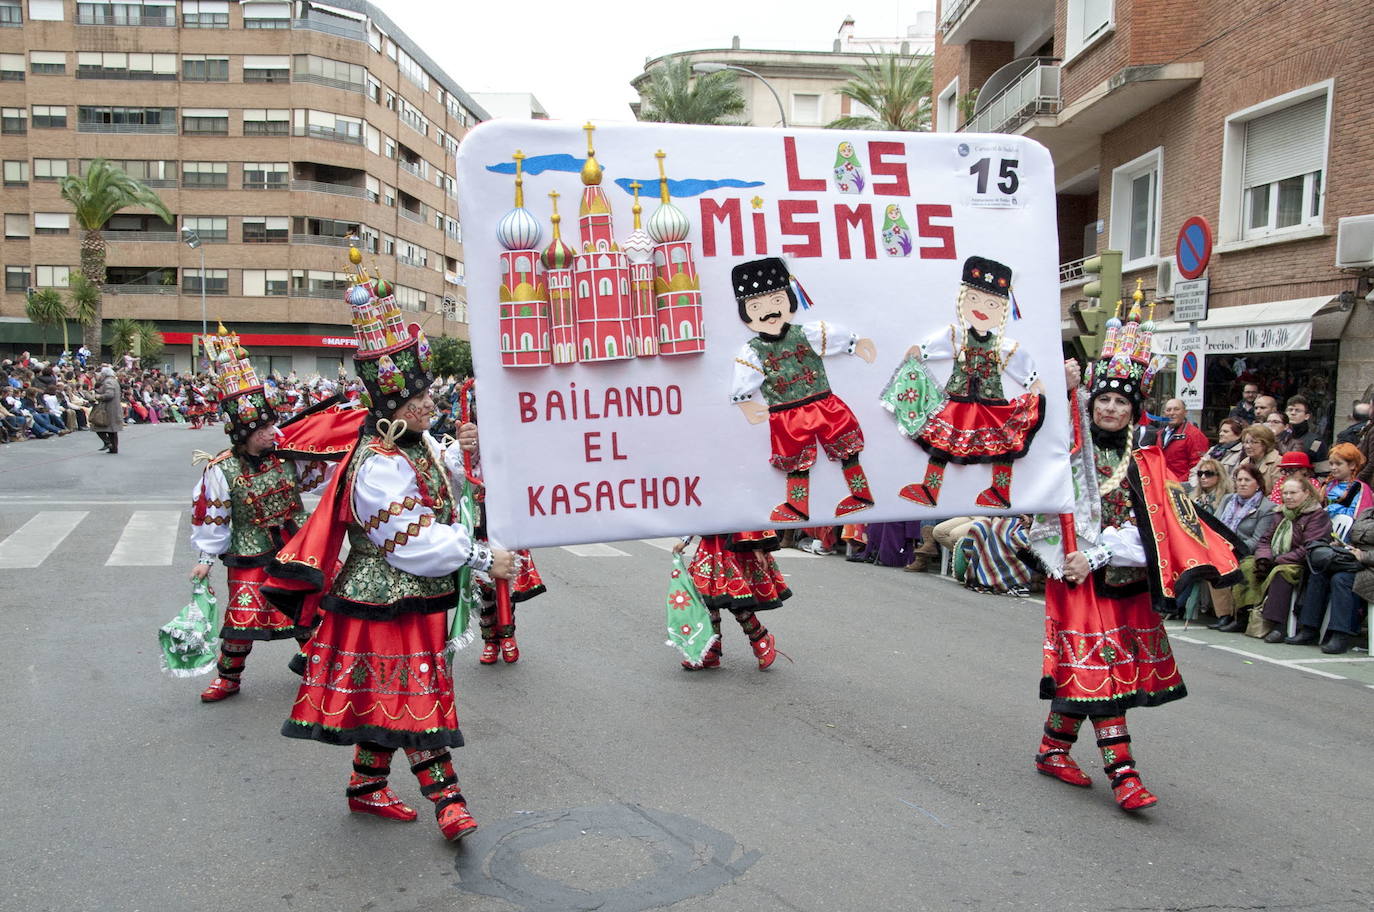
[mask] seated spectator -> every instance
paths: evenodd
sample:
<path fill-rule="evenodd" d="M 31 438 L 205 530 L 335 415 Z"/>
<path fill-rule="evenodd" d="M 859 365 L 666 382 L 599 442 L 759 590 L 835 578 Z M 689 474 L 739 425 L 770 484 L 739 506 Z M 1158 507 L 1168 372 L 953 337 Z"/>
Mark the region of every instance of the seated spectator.
<path fill-rule="evenodd" d="M 1017 555 L 1028 547 L 1029 516 L 989 517 L 975 520 L 968 530 L 968 564 L 964 579 L 967 587 L 977 590 L 1023 597 L 1029 594 L 1035 571 Z"/>
<path fill-rule="evenodd" d="M 1200 461 L 1196 469 L 1197 483 L 1192 499 L 1197 506 L 1214 515 L 1218 512 L 1222 502 L 1233 490 L 1230 475 L 1219 460 L 1208 456 Z"/>
<path fill-rule="evenodd" d="M 1261 423 L 1246 428 L 1242 434 L 1242 447 L 1246 459 L 1263 473 L 1263 490 L 1267 493 L 1277 480 L 1277 466 L 1281 456 L 1277 450 L 1277 442 L 1272 430 Z"/>
<path fill-rule="evenodd" d="M 1353 520 L 1357 515 L 1374 506 L 1374 493 L 1368 485 L 1356 479 L 1364 464 L 1364 456 L 1355 445 L 1347 443 L 1340 443 L 1331 448 L 1328 454 L 1330 470 L 1324 489 L 1327 510 L 1333 520 L 1338 516 L 1348 516 Z"/>
<path fill-rule="evenodd" d="M 847 524 L 842 527 L 841 538 L 845 545 L 845 556 L 848 561 L 855 562 L 863 560 L 867 542 L 866 525 L 862 524 Z"/>
<path fill-rule="evenodd" d="M 1243 445 L 1242 436 L 1246 426 L 1235 418 L 1226 418 L 1218 425 L 1218 443 L 1208 451 L 1207 456 L 1221 463 L 1227 478 L 1233 476 L 1236 467 L 1247 458 Z"/>
<path fill-rule="evenodd" d="M 1332 530 L 1330 516 L 1323 507 L 1321 496 L 1306 479 L 1289 477 L 1281 485 L 1282 506 L 1279 520 L 1266 540 L 1262 540 L 1256 550 L 1256 574 L 1263 580 L 1260 589 L 1262 623 L 1256 633 L 1261 634 L 1267 643 L 1280 643 L 1286 638 L 1285 628 L 1291 611 L 1293 595 L 1305 577 L 1307 553 L 1312 547 L 1329 540 Z"/>
<path fill-rule="evenodd" d="M 920 522 L 900 522 L 868 523 L 866 529 L 867 544 L 864 553 L 863 559 L 882 566 L 906 567 L 914 557 L 915 545 L 920 536 Z M 829 549 L 818 553 L 832 553 Z"/>
<path fill-rule="evenodd" d="M 1285 402 L 1285 412 L 1289 425 L 1289 436 L 1281 448 L 1286 452 L 1303 452 L 1313 465 L 1326 460 L 1327 449 L 1317 422 L 1313 420 L 1309 399 L 1302 395 L 1294 395 Z"/>
<path fill-rule="evenodd" d="M 35 407 L 31 390 L 26 387 L 19 395 L 11 395 L 6 398 L 6 406 L 15 413 L 23 415 L 30 420 L 31 435 L 40 439 L 59 434 L 61 431 L 46 412 Z"/>
<path fill-rule="evenodd" d="M 1374 594 L 1374 507 L 1362 511 L 1356 518 L 1349 532 L 1351 564 L 1335 558 L 1324 565 L 1313 562 L 1302 598 L 1298 632 L 1283 641 L 1291 645 L 1313 645 L 1318 643 L 1323 617 L 1327 617 L 1327 641 L 1320 646 L 1323 653 L 1337 655 L 1348 652 L 1360 627 L 1362 614 L 1366 613 L 1366 599 Z"/>
<path fill-rule="evenodd" d="M 1358 445 L 1359 441 L 1371 424 L 1371 403 L 1366 401 L 1358 401 L 1353 404 L 1351 416 L 1352 423 L 1339 433 L 1336 438 L 1337 443 L 1348 443 Z"/>
<path fill-rule="evenodd" d="M 1246 461 L 1237 468 L 1234 478 L 1235 492 L 1224 499 L 1215 516 L 1244 543 L 1246 551 L 1239 564 L 1246 581 L 1231 588 L 1209 587 L 1209 594 L 1217 621 L 1209 626 L 1222 632 L 1242 632 L 1246 629 L 1247 611 L 1236 611 L 1237 597 L 1254 593 L 1241 604 L 1257 604 L 1259 586 L 1254 555 L 1261 540 L 1270 535 L 1279 518 L 1277 507 L 1263 495 L 1264 473 L 1252 463 Z"/>
<path fill-rule="evenodd" d="M 3 441 L 7 443 L 13 440 L 22 440 L 26 438 L 27 431 L 31 423 L 27 420 L 25 416 L 13 413 L 2 403 L 0 403 L 0 433 L 3 437 Z"/>
<path fill-rule="evenodd" d="M 1264 423 L 1274 435 L 1281 453 L 1287 451 L 1291 436 L 1288 419 L 1285 413 L 1281 411 L 1272 412 L 1264 419 Z"/>
<path fill-rule="evenodd" d="M 1306 454 L 1298 451 L 1291 451 L 1283 454 L 1276 468 L 1276 478 L 1269 496 L 1272 502 L 1281 504 L 1281 487 L 1283 482 L 1291 478 L 1296 478 L 1304 481 L 1317 492 L 1313 467 Z"/>

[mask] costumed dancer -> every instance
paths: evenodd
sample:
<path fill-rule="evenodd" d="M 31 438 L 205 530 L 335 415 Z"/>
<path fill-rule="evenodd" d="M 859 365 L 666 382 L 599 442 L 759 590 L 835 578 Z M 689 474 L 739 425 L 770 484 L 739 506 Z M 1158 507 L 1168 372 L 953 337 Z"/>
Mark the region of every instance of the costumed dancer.
<path fill-rule="evenodd" d="M 1239 577 L 1234 548 L 1243 546 L 1215 520 L 1196 511 L 1181 485 L 1171 479 L 1158 446 L 1131 451 L 1131 428 L 1139 419 L 1154 374 L 1149 331 L 1140 334 L 1138 302 L 1120 341 L 1110 322 L 1101 360 L 1092 364 L 1086 390 L 1078 388 L 1078 363 L 1066 362 L 1066 378 L 1074 402 L 1076 450 L 1070 455 L 1076 503 L 1073 517 L 1036 516 L 1029 534 L 1032 549 L 1047 570 L 1046 627 L 1040 696 L 1052 702 L 1035 760 L 1037 771 L 1074 786 L 1090 787 L 1091 781 L 1070 755 L 1083 721 L 1090 718 L 1115 800 L 1124 811 L 1139 811 L 1159 801 L 1141 782 L 1126 721 L 1128 708 L 1160 705 L 1187 696 L 1164 626 L 1162 613 L 1177 609 L 1176 594 L 1206 579 L 1225 585 Z"/>
<path fill-rule="evenodd" d="M 477 581 L 480 604 L 479 622 L 483 644 L 478 663 L 492 666 L 502 659 L 508 664 L 517 662 L 520 655 L 515 636 L 515 604 L 528 600 L 546 591 L 529 550 L 514 551 L 516 573 L 509 583 L 510 614 L 508 619 L 499 617 L 496 584 L 487 574 L 477 574 Z M 457 441 L 459 447 L 449 447 L 445 453 L 450 473 L 455 477 L 465 477 L 473 485 L 478 514 L 474 534 L 481 543 L 488 544 L 485 523 L 485 487 L 481 481 L 480 456 L 473 390 L 473 381 L 469 378 L 460 389 L 460 426 Z"/>
<path fill-rule="evenodd" d="M 799 307 L 799 287 L 780 258 L 771 257 L 738 264 L 731 271 L 739 318 L 758 335 L 744 345 L 735 359 L 732 398 L 752 425 L 768 421 L 771 441 L 771 465 L 786 473 L 785 500 L 771 511 L 769 522 L 801 523 L 809 520 L 810 472 L 816 460 L 817 442 L 831 460 L 840 461 L 848 493 L 838 504 L 834 516 L 839 517 L 871 507 L 874 502 L 859 456 L 864 446 L 862 430 L 854 413 L 831 389 L 823 358 L 842 353 L 856 355 L 870 364 L 876 359 L 875 343 L 827 320 L 794 325 L 790 319 Z M 753 400 L 761 390 L 766 406 Z"/>
<path fill-rule="evenodd" d="M 780 544 L 778 535 L 770 530 L 702 536 L 688 570 L 710 616 L 713 638 L 699 665 L 683 660 L 682 667 L 688 670 L 719 667 L 722 659 L 721 628 L 721 610 L 728 610 L 735 618 L 748 638 L 761 671 L 770 667 L 777 657 L 775 637 L 762 623 L 755 612 L 778 608 L 791 594 L 771 552 L 777 550 Z M 687 536 L 674 546 L 674 553 L 682 554 L 693 536 Z"/>
<path fill-rule="evenodd" d="M 272 564 L 269 597 L 295 614 L 301 626 L 308 626 L 312 599 L 318 596 L 321 620 L 306 649 L 302 684 L 282 731 L 286 736 L 354 747 L 353 773 L 345 789 L 349 810 L 404 822 L 418 816 L 388 785 L 393 752 L 403 749 L 425 797 L 432 801 L 440 830 L 448 840 L 463 838 L 476 828 L 452 765 L 450 749 L 463 744 L 445 649 L 449 627 L 445 613 L 457 604 L 457 571 L 464 566 L 504 579 L 510 576 L 512 556 L 477 543 L 457 514 L 454 487 L 439 446 L 427 432 L 437 412 L 431 396 L 431 350 L 418 325 L 404 326 L 389 282 L 362 269 L 360 252 L 352 247 L 353 284 L 347 293 L 359 346 L 354 362 L 365 388 L 362 398 L 368 413 L 358 440 L 309 521 Z M 351 548 L 341 570 L 335 567 L 346 534 Z"/>
<path fill-rule="evenodd" d="M 205 580 L 216 557 L 227 567 L 228 600 L 220 635 L 222 643 L 218 675 L 199 697 L 205 703 L 219 702 L 240 692 L 242 671 L 254 642 L 295 637 L 294 621 L 266 602 L 261 592 L 268 565 L 285 542 L 303 526 L 307 515 L 299 495 L 324 483 L 334 465 L 315 458 L 297 460 L 277 452 L 278 416 L 237 337 L 220 325 L 217 335 L 206 335 L 202 339 L 222 394 L 220 401 L 232 446 L 215 456 L 197 452 L 197 460 L 206 462 L 193 494 L 191 540 L 200 555 L 191 576 L 193 580 Z"/>
<path fill-rule="evenodd" d="M 1009 317 L 1017 318 L 1010 267 L 976 255 L 965 260 L 956 307 L 958 321 L 907 351 L 906 361 L 954 360 L 953 368 L 943 391 L 943 407 L 928 417 L 921 415 L 918 427 L 909 434 L 930 455 L 923 481 L 903 486 L 898 496 L 926 507 L 938 504 L 947 464 L 992 463 L 991 483 L 974 501 L 980 506 L 1003 510 L 1010 509 L 1013 463 L 1026 454 L 1044 419 L 1044 386 L 1029 354 L 1003 332 Z M 1004 374 L 1027 392 L 1009 399 L 1004 394 Z M 913 381 L 929 383 L 929 375 L 923 370 L 909 370 L 904 363 L 894 383 L 907 371 Z M 893 403 L 885 398 L 884 404 L 897 411 Z M 898 394 L 911 397 L 911 389 Z"/>

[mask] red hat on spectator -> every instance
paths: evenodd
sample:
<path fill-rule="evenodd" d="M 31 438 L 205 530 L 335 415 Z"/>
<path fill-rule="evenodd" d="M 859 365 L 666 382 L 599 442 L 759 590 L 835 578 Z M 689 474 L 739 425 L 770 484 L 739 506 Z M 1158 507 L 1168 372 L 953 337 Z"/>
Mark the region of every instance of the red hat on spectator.
<path fill-rule="evenodd" d="M 1313 467 L 1309 457 L 1305 452 L 1299 451 L 1292 451 L 1284 454 L 1279 463 L 1279 468 L 1299 468 L 1311 470 Z"/>

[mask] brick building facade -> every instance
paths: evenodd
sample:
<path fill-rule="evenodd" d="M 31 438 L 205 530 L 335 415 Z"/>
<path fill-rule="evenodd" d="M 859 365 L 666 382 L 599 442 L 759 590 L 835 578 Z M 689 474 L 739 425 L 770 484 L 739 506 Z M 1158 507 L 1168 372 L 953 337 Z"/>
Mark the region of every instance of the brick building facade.
<path fill-rule="evenodd" d="M 7 279 L 0 293 L 0 349 L 37 348 L 38 331 L 23 318 L 27 287 L 62 287 L 79 262 L 80 229 L 59 193 L 58 179 L 96 158 L 112 159 L 154 189 L 177 218 L 171 226 L 141 210 L 125 211 L 107 224 L 108 267 L 104 317 L 152 320 L 163 330 L 174 367 L 190 367 L 189 334 L 201 327 L 203 283 L 210 327 L 221 319 L 241 334 L 261 366 L 310 374 L 345 360 L 352 335 L 343 296 L 348 233 L 358 233 L 366 258 L 395 283 L 401 305 L 428 334 L 466 337 L 463 256 L 454 163 L 458 142 L 487 113 L 381 12 L 366 2 L 307 3 L 142 0 L 110 4 L 67 0 L 0 0 L 0 155 L 5 167 L 0 206 L 6 217 L 1 262 Z M 193 228 L 203 244 L 197 250 L 182 243 L 181 228 Z"/>
<path fill-rule="evenodd" d="M 1258 8 L 1213 0 L 1174 4 L 1137 0 L 943 0 L 935 56 L 936 128 L 1025 134 L 1048 147 L 1055 161 L 1060 236 L 1061 300 L 1069 336 L 1068 305 L 1083 298 L 1081 260 L 1103 249 L 1123 249 L 1126 294 L 1142 278 L 1148 295 L 1162 299 L 1158 348 L 1173 350 L 1182 326 L 1172 322 L 1169 292 L 1180 277 L 1172 260 L 1178 230 L 1189 216 L 1206 217 L 1216 238 L 1209 279 L 1209 349 L 1204 428 L 1210 433 L 1238 397 L 1237 372 L 1254 375 L 1279 398 L 1299 392 L 1315 397 L 1329 425 L 1342 428 L 1351 403 L 1374 384 L 1374 309 L 1362 299 L 1370 290 L 1369 274 L 1336 267 L 1337 226 L 1341 217 L 1374 214 L 1374 176 L 1359 138 L 1374 100 L 1374 78 L 1360 45 L 1374 22 L 1374 7 L 1359 0 L 1302 0 Z M 970 89 L 979 89 L 975 111 L 963 98 Z"/>

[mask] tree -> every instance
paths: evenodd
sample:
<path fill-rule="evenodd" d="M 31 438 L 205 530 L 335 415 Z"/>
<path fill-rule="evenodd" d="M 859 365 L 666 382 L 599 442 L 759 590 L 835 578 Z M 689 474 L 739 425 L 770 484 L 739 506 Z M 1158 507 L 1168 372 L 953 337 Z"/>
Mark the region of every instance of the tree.
<path fill-rule="evenodd" d="M 733 72 L 726 71 L 694 75 L 689 58 L 668 61 L 652 69 L 647 83 L 640 89 L 641 105 L 638 114 L 639 121 L 714 125 L 735 124 L 745 109 L 745 100 Z"/>
<path fill-rule="evenodd" d="M 140 326 L 139 322 L 130 318 L 121 317 L 111 321 L 111 347 L 115 358 L 119 359 L 125 354 L 135 350 L 140 332 Z"/>
<path fill-rule="evenodd" d="M 831 122 L 828 127 L 834 129 L 859 129 L 914 132 L 930 130 L 931 119 L 932 58 L 889 53 L 880 55 L 860 69 L 849 71 L 851 79 L 838 90 L 839 94 L 862 106 L 868 113 L 845 116 Z"/>
<path fill-rule="evenodd" d="M 448 337 L 438 337 L 430 340 L 433 363 L 433 373 L 438 377 L 451 376 L 462 380 L 472 375 L 471 346 L 469 341 Z"/>
<path fill-rule="evenodd" d="M 103 302 L 99 292 L 106 278 L 106 244 L 102 230 L 112 216 L 125 209 L 138 206 L 146 207 L 170 225 L 174 223 L 174 217 L 155 192 L 104 159 L 95 159 L 88 164 L 83 175 L 70 175 L 62 179 L 60 186 L 61 196 L 72 206 L 78 225 L 82 228 L 81 273 L 97 290 L 91 320 L 83 326 L 83 342 L 98 356 L 101 347 Z"/>
<path fill-rule="evenodd" d="M 165 346 L 163 337 L 155 324 L 149 321 L 139 321 L 138 326 L 138 353 L 144 367 L 154 366 L 161 356 Z"/>
<path fill-rule="evenodd" d="M 100 288 L 80 273 L 71 276 L 68 290 L 69 312 L 83 328 L 88 327 L 98 317 L 101 294 Z"/>
<path fill-rule="evenodd" d="M 25 306 L 25 312 L 31 323 L 42 328 L 42 355 L 46 358 L 47 327 L 61 324 L 63 337 L 63 352 L 67 347 L 66 320 L 68 316 L 66 305 L 58 291 L 53 288 L 44 288 L 34 291 L 28 295 Z"/>

